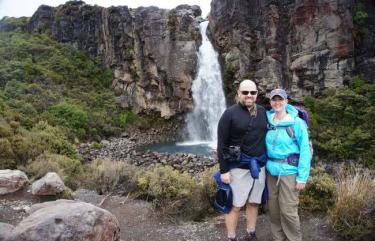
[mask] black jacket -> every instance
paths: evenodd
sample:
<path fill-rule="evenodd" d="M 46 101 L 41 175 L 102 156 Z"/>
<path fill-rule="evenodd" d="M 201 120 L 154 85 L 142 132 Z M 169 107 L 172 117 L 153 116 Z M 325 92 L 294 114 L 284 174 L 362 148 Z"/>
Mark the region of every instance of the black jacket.
<path fill-rule="evenodd" d="M 267 122 L 265 109 L 261 106 L 257 105 L 257 115 L 255 118 L 251 116 L 246 106 L 239 104 L 234 104 L 225 111 L 221 117 L 218 126 L 218 141 L 217 150 L 221 173 L 225 173 L 230 170 L 229 163 L 223 159 L 223 148 L 226 148 L 232 145 L 241 145 L 241 151 L 250 156 L 260 156 L 266 153 L 265 144 L 265 138 L 267 130 Z M 245 138 L 244 137 L 251 119 L 253 119 L 251 127 Z M 246 165 L 240 168 L 248 168 Z"/>

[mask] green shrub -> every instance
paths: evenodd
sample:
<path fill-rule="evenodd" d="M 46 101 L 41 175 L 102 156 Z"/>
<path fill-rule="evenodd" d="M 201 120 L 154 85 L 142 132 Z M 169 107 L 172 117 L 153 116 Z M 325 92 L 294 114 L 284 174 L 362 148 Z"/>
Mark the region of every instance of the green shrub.
<path fill-rule="evenodd" d="M 11 144 L 8 139 L 4 138 L 0 138 L 0 169 L 14 169 L 16 166 L 17 165 L 13 150 Z"/>
<path fill-rule="evenodd" d="M 344 161 L 349 159 L 360 161 L 368 167 L 375 167 L 375 159 L 371 157 L 375 156 L 375 150 L 373 147 L 375 144 L 375 122 L 369 120 L 375 119 L 375 84 L 367 84 L 360 76 L 356 76 L 348 87 L 343 87 L 336 89 L 329 89 L 324 92 L 323 96 L 318 99 L 310 98 L 312 97 L 305 98 L 305 105 L 309 110 L 311 122 L 311 135 L 313 142 L 316 155 L 327 160 Z"/>
<path fill-rule="evenodd" d="M 65 187 L 65 189 L 63 190 L 64 191 L 56 194 L 56 199 L 63 199 L 74 200 L 73 193 L 73 192 L 69 187 Z"/>
<path fill-rule="evenodd" d="M 75 159 L 77 158 L 77 153 L 76 149 L 74 145 L 70 143 L 67 137 L 64 132 L 59 128 L 50 126 L 47 122 L 41 121 L 34 126 L 28 138 L 31 142 L 31 146 L 34 154 L 30 157 L 35 157 L 39 155 L 45 151 L 49 151 L 49 152 L 68 156 L 69 157 Z"/>
<path fill-rule="evenodd" d="M 136 179 L 137 173 L 136 169 L 132 166 L 123 162 L 113 161 L 105 159 L 106 160 L 95 160 L 85 167 L 85 175 L 83 179 L 83 185 L 88 188 L 96 189 L 100 193 L 107 193 L 115 191 L 122 193 L 130 193 L 135 189 L 136 185 Z"/>
<path fill-rule="evenodd" d="M 214 214 L 213 204 L 216 192 L 217 192 L 217 187 L 213 177 L 213 173 L 217 171 L 219 168 L 216 164 L 216 166 L 210 168 L 201 173 L 197 187 L 194 191 L 194 194 L 191 201 L 186 206 L 186 217 L 195 221 L 200 221 L 205 218 L 210 214 Z"/>
<path fill-rule="evenodd" d="M 57 123 L 59 125 L 66 127 L 72 131 L 77 137 L 83 137 L 85 134 L 85 130 L 88 124 L 88 113 L 80 106 L 73 104 L 66 103 L 62 103 L 53 106 L 47 111 L 53 116 L 52 121 Z"/>
<path fill-rule="evenodd" d="M 363 170 L 355 169 L 348 171 L 343 170 L 339 176 L 337 192 L 337 196 L 335 202 L 335 206 L 329 212 L 329 221 L 332 228 L 348 240 L 367 240 L 366 238 L 374 237 L 375 233 L 375 183 L 370 174 L 369 171 Z"/>
<path fill-rule="evenodd" d="M 354 24 L 353 33 L 354 39 L 357 41 L 361 41 L 368 33 L 368 28 L 366 24 L 366 19 L 368 18 L 368 14 L 361 3 L 358 3 L 354 6 L 353 11 L 353 20 Z"/>
<path fill-rule="evenodd" d="M 323 169 L 319 168 L 311 169 L 311 175 L 307 183 L 306 187 L 300 194 L 300 207 L 303 209 L 313 211 L 321 211 L 325 212 L 334 205 L 334 197 L 336 190 L 336 184 L 333 178 L 329 174 L 325 173 Z"/>
<path fill-rule="evenodd" d="M 80 178 L 83 174 L 83 170 L 81 162 L 75 159 L 70 158 L 62 155 L 47 153 L 45 153 L 39 156 L 38 156 L 36 160 L 31 162 L 24 168 L 27 174 L 28 174 L 34 179 L 38 179 L 42 177 L 49 172 L 55 172 L 61 177 L 64 182 L 66 186 L 75 189 L 79 186 L 80 182 Z"/>
<path fill-rule="evenodd" d="M 150 200 L 152 200 L 154 206 L 165 211 L 165 212 L 177 214 L 182 212 L 184 208 L 192 199 L 197 188 L 197 184 L 189 174 L 185 173 L 180 173 L 171 167 L 158 165 L 153 169 L 140 174 L 137 181 L 138 191 L 138 195 L 145 197 Z"/>
<path fill-rule="evenodd" d="M 13 132 L 11 127 L 5 120 L 1 119 L 0 120 L 0 135 L 1 139 L 3 137 L 7 137 L 11 136 Z"/>

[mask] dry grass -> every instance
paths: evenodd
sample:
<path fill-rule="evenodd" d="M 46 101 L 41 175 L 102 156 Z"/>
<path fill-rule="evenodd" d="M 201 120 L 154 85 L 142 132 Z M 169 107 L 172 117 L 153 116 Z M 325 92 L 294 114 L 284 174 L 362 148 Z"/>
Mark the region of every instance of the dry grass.
<path fill-rule="evenodd" d="M 114 161 L 106 159 L 98 159 L 93 161 L 85 167 L 85 175 L 81 183 L 83 187 L 96 189 L 100 194 L 114 192 L 125 194 L 132 192 L 136 185 L 137 171 L 135 167 L 123 162 L 119 161 Z"/>
<path fill-rule="evenodd" d="M 348 239 L 353 240 L 360 240 L 370 235 L 374 235 L 375 225 L 375 182 L 368 170 L 351 168 L 351 170 L 342 170 L 338 177 L 338 182 L 336 202 L 334 208 L 329 211 L 329 220 L 332 228 Z"/>

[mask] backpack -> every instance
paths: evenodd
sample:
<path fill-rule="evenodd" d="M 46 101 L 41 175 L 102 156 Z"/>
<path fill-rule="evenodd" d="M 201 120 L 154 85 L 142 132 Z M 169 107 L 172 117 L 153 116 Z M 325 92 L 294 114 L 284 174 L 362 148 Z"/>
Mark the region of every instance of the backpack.
<path fill-rule="evenodd" d="M 298 113 L 298 117 L 305 121 L 306 124 L 309 129 L 309 117 L 307 111 L 301 106 L 293 106 L 297 109 Z M 294 142 L 298 145 L 295 135 L 294 129 L 290 126 L 286 127 L 285 126 L 287 134 L 291 137 Z M 311 155 L 312 157 L 313 153 L 313 147 L 312 142 L 309 134 L 309 144 Z"/>

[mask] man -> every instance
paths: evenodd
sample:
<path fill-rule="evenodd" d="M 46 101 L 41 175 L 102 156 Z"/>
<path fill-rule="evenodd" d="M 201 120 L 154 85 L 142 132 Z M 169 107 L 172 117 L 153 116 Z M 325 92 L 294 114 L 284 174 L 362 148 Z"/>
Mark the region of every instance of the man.
<path fill-rule="evenodd" d="M 261 202 L 261 198 L 265 184 L 265 168 L 261 167 L 258 179 L 252 178 L 249 168 L 250 165 L 242 163 L 242 158 L 240 164 L 231 162 L 223 158 L 223 152 L 230 146 L 241 146 L 241 155 L 245 154 L 249 158 L 265 157 L 266 150 L 265 147 L 265 137 L 267 129 L 267 123 L 265 109 L 255 103 L 258 93 L 257 88 L 254 82 L 250 80 L 243 80 L 240 84 L 237 93 L 237 97 L 238 103 L 228 108 L 222 115 L 218 125 L 218 157 L 220 165 L 221 181 L 230 185 L 232 189 L 233 197 L 233 206 L 231 210 L 225 217 L 228 239 L 232 241 L 236 241 L 236 230 L 241 207 L 246 204 L 246 209 L 248 240 L 257 241 L 255 230 L 258 211 L 258 206 Z"/>

